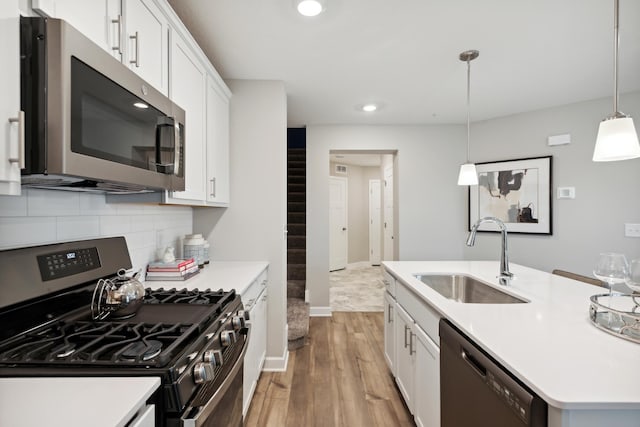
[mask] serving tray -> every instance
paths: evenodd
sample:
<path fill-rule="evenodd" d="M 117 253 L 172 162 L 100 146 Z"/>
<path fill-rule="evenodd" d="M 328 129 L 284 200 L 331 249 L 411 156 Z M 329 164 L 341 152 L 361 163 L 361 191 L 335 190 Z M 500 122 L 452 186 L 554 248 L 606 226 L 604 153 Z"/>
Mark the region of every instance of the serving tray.
<path fill-rule="evenodd" d="M 607 293 L 594 295 L 590 297 L 591 304 L 589 310 L 590 319 L 596 327 L 615 336 L 640 344 L 640 294 Z"/>

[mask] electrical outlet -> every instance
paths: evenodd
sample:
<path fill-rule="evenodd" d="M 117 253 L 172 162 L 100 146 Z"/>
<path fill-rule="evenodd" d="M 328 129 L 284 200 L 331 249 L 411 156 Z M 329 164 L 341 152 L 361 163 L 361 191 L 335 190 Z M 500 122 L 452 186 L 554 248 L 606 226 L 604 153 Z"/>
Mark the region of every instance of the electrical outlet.
<path fill-rule="evenodd" d="M 640 224 L 626 223 L 625 224 L 625 236 L 628 237 L 640 237 Z"/>

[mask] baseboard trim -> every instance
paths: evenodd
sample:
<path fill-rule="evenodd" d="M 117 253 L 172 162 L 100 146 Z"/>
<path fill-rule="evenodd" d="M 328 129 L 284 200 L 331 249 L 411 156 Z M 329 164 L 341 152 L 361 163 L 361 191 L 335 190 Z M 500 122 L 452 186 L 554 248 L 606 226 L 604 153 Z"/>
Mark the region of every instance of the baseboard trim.
<path fill-rule="evenodd" d="M 289 351 L 286 349 L 284 355 L 280 357 L 266 357 L 263 367 L 262 372 L 284 372 L 287 370 L 289 355 Z"/>
<path fill-rule="evenodd" d="M 277 357 L 266 357 L 262 369 L 263 372 L 285 372 L 287 369 L 289 356 L 289 352 L 287 346 L 287 342 L 286 340 L 284 346 L 282 355 Z M 288 335 L 288 324 L 285 324 L 284 333 L 285 340 Z"/>
<path fill-rule="evenodd" d="M 311 308 L 310 306 L 310 317 L 331 317 L 332 315 L 332 311 L 330 306 L 315 306 L 317 307 L 312 306 Z"/>

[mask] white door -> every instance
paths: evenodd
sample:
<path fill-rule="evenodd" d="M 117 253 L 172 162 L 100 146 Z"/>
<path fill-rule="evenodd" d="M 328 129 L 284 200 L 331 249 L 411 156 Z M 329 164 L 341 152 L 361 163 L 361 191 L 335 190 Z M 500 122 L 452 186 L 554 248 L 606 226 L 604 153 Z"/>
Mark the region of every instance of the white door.
<path fill-rule="evenodd" d="M 383 260 L 394 260 L 394 246 L 393 207 L 394 203 L 393 184 L 393 166 L 387 166 L 384 170 L 384 186 L 383 197 L 384 201 L 383 224 Z"/>
<path fill-rule="evenodd" d="M 369 253 L 371 265 L 380 265 L 381 257 L 381 184 L 380 180 L 369 180 Z"/>
<path fill-rule="evenodd" d="M 0 46 L 2 46 L 3 63 L 0 69 L 0 194 L 19 195 L 21 178 L 20 167 L 21 157 L 24 153 L 24 141 L 19 140 L 24 128 L 24 119 L 19 120 L 20 112 L 20 83 L 19 4 L 18 0 L 11 0 L 0 6 Z"/>
<path fill-rule="evenodd" d="M 346 268 L 347 262 L 347 239 L 348 235 L 347 224 L 347 179 L 345 178 L 330 176 L 330 189 L 329 193 L 330 201 L 330 271 L 332 271 Z"/>

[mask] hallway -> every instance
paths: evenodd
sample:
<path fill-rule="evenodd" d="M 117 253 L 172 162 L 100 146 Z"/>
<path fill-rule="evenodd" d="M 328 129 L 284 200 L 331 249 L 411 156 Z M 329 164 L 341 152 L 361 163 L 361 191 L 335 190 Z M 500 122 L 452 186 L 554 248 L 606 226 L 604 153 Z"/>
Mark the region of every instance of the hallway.
<path fill-rule="evenodd" d="M 385 290 L 383 280 L 382 266 L 372 266 L 367 262 L 360 262 L 347 265 L 346 269 L 330 272 L 330 305 L 333 312 L 339 311 L 354 312 L 380 312 L 384 311 L 384 306 L 383 297 Z"/>

